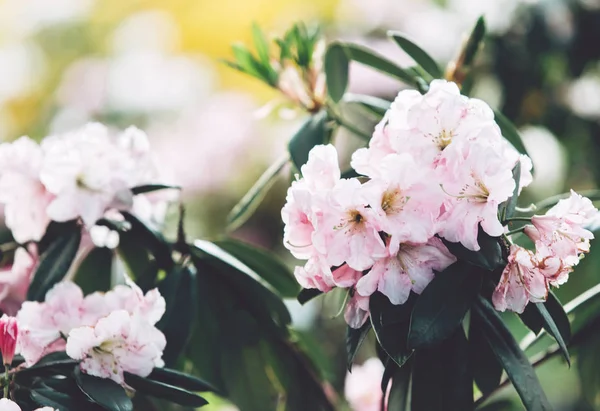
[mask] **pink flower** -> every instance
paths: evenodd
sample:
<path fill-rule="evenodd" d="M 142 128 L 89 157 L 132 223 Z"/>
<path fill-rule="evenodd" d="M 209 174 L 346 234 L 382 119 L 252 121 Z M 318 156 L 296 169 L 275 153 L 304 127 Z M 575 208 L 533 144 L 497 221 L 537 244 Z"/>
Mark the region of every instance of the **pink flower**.
<path fill-rule="evenodd" d="M 374 210 L 367 208 L 368 203 L 364 196 L 363 187 L 357 179 L 345 179 L 339 181 L 330 193 L 329 200 L 330 209 L 324 211 L 322 227 L 318 227 L 313 237 L 313 241 L 318 252 L 325 254 L 329 266 L 340 266 L 345 262 L 353 269 L 361 271 L 371 267 L 375 259 L 386 256 L 385 246 L 379 234 L 380 228 Z"/>
<path fill-rule="evenodd" d="M 38 144 L 27 137 L 23 137 L 11 143 L 0 144 L 0 204 L 4 205 L 4 211 L 7 227 L 11 229 L 13 236 L 17 242 L 22 243 L 30 241 L 39 241 L 45 233 L 50 220 L 46 210 L 53 198 L 41 182 L 39 175 L 43 159 L 42 151 Z"/>
<path fill-rule="evenodd" d="M 5 313 L 0 319 L 0 350 L 4 365 L 9 366 L 12 362 L 14 357 L 18 334 L 18 326 L 16 318 L 7 316 Z"/>
<path fill-rule="evenodd" d="M 306 183 L 302 180 L 293 182 L 288 191 L 285 204 L 281 212 L 284 225 L 284 245 L 296 258 L 303 259 L 308 259 L 314 252 L 314 248 L 312 242 L 312 237 L 315 230 L 316 221 L 318 217 L 318 212 L 313 212 L 313 202 L 314 196 L 309 190 Z"/>
<path fill-rule="evenodd" d="M 479 223 L 485 232 L 491 236 L 499 236 L 505 231 L 498 218 L 498 210 L 499 204 L 511 197 L 515 187 L 515 183 L 511 170 L 507 165 L 504 159 L 490 146 L 477 141 L 464 147 L 458 145 L 453 148 L 447 165 L 444 169 L 443 188 L 448 195 L 446 204 L 447 210 L 443 217 L 444 221 L 440 230 L 440 235 L 451 242 L 461 242 L 466 248 L 476 251 L 480 249 L 477 239 Z"/>
<path fill-rule="evenodd" d="M 1 400 L 0 398 L 0 411 L 21 411 L 21 409 L 18 404 L 6 398 L 2 398 Z"/>
<path fill-rule="evenodd" d="M 328 145 L 317 145 L 311 149 L 307 163 L 301 167 L 302 178 L 306 181 L 308 190 L 314 194 L 320 191 L 332 189 L 340 178 L 341 173 L 338 162 L 338 155 L 334 146 L 330 144 Z"/>
<path fill-rule="evenodd" d="M 381 411 L 381 405 L 383 398 L 383 394 L 380 386 L 384 371 L 384 367 L 380 360 L 376 358 L 370 358 L 361 365 L 354 365 L 351 372 L 347 373 L 345 383 L 344 391 L 346 399 L 351 407 L 352 411 Z"/>
<path fill-rule="evenodd" d="M 103 296 L 104 300 L 105 309 L 107 313 L 117 310 L 125 310 L 132 315 L 138 316 L 153 326 L 161 319 L 165 312 L 166 308 L 166 302 L 157 289 L 153 289 L 144 294 L 140 288 L 127 275 L 126 280 L 126 285 L 118 285 L 108 292 Z"/>
<path fill-rule="evenodd" d="M 93 327 L 86 326 L 73 329 L 69 334 L 66 346 L 66 352 L 72 358 L 82 361 L 80 365 L 82 372 L 103 378 L 109 378 L 120 384 L 124 383 L 124 371 L 144 377 L 149 375 L 154 367 L 163 367 L 162 353 L 166 345 L 165 336 L 155 327 L 138 315 L 132 315 L 124 310 L 118 310 L 99 320 Z"/>
<path fill-rule="evenodd" d="M 373 179 L 363 185 L 363 190 L 371 208 L 376 214 L 381 230 L 391 235 L 392 253 L 396 251 L 400 243 L 410 242 L 415 243 L 424 243 L 436 233 L 437 223 L 444 197 L 444 193 L 435 182 L 434 177 L 427 169 L 420 173 L 414 173 L 418 166 L 409 154 L 390 154 L 380 161 L 381 178 Z"/>
<path fill-rule="evenodd" d="M 15 251 L 14 259 L 12 265 L 8 267 L 0 269 L 0 309 L 5 313 L 9 315 L 15 315 L 20 308 L 23 301 L 25 301 L 28 288 L 39 259 L 37 253 L 37 247 L 35 243 L 30 243 L 27 249 L 20 247 Z"/>
<path fill-rule="evenodd" d="M 401 244 L 398 251 L 385 258 L 376 261 L 370 271 L 358 281 L 356 288 L 359 294 L 363 296 L 369 296 L 378 290 L 389 298 L 390 302 L 396 305 L 405 303 L 409 296 L 411 291 L 420 294 L 434 277 L 434 271 L 442 271 L 457 260 L 452 254 L 451 255 L 440 239 L 433 237 L 426 244 L 418 245 Z"/>
<path fill-rule="evenodd" d="M 492 299 L 495 308 L 500 311 L 510 310 L 518 313 L 522 313 L 529 302 L 542 302 L 546 300 L 548 291 L 548 286 L 545 276 L 539 271 L 534 254 L 530 251 L 516 245 L 512 245 L 508 259 L 508 263 L 503 272 L 500 281 L 493 294 Z"/>
<path fill-rule="evenodd" d="M 347 324 L 352 328 L 357 329 L 363 326 L 369 317 L 369 297 L 362 296 L 355 290 L 351 290 L 352 296 L 349 300 L 346 305 L 344 314 L 344 318 Z"/>

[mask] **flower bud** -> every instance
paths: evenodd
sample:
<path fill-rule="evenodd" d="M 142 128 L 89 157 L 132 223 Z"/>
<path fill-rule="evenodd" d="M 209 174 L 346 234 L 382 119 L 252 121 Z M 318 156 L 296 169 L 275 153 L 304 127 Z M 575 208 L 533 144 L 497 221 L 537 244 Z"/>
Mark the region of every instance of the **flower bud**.
<path fill-rule="evenodd" d="M 15 352 L 16 343 L 18 334 L 18 327 L 16 318 L 3 315 L 0 319 L 0 351 L 2 355 L 3 364 L 8 365 L 12 363 Z"/>

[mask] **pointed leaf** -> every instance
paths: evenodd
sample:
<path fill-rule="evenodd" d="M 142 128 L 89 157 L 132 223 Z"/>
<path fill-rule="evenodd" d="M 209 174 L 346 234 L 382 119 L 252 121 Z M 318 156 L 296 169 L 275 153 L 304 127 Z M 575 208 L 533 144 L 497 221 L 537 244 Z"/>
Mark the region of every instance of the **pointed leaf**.
<path fill-rule="evenodd" d="M 519 317 L 521 320 L 533 333 L 538 334 L 541 330 L 543 326 L 543 319 L 537 307 L 533 304 L 528 304 L 525 309 L 523 313 L 519 314 Z"/>
<path fill-rule="evenodd" d="M 199 378 L 174 369 L 164 368 L 155 368 L 148 377 L 149 379 L 185 389 L 185 390 L 203 392 L 218 392 L 218 389 L 211 384 Z"/>
<path fill-rule="evenodd" d="M 287 154 L 280 158 L 274 163 L 264 172 L 250 189 L 233 208 L 227 217 L 227 230 L 232 231 L 238 228 L 245 223 L 256 210 L 269 190 L 275 182 L 277 176 L 289 161 L 289 155 Z"/>
<path fill-rule="evenodd" d="M 131 191 L 133 195 L 143 194 L 161 190 L 170 189 L 181 190 L 180 186 L 169 185 L 159 184 L 149 184 L 145 185 L 142 185 L 131 188 Z"/>
<path fill-rule="evenodd" d="M 473 307 L 481 319 L 482 330 L 484 337 L 489 343 L 499 362 L 502 364 L 519 395 L 523 403 L 528 410 L 537 410 L 542 411 L 553 410 L 540 384 L 535 371 L 529 361 L 500 317 L 491 304 L 481 296 Z"/>
<path fill-rule="evenodd" d="M 536 303 L 535 305 L 537 309 L 540 313 L 543 320 L 544 328 L 557 342 L 562 352 L 565 359 L 570 367 L 570 358 L 569 353 L 562 335 L 558 327 L 553 318 L 546 307 L 544 303 Z M 568 318 L 567 320 L 566 320 L 568 325 Z M 565 316 L 566 319 L 566 313 Z"/>
<path fill-rule="evenodd" d="M 63 280 L 69 270 L 78 250 L 81 239 L 81 228 L 76 226 L 73 230 L 60 236 L 54 240 L 42 256 L 39 264 L 36 270 L 32 281 L 27 293 L 27 300 L 36 301 L 44 301 L 46 293 L 57 283 Z"/>
<path fill-rule="evenodd" d="M 201 407 L 209 403 L 205 399 L 189 391 L 161 382 L 142 377 L 129 373 L 125 373 L 125 380 L 128 385 L 140 392 L 153 397 L 161 399 L 184 406 L 193 407 Z"/>
<path fill-rule="evenodd" d="M 478 51 L 486 33 L 486 25 L 483 16 L 479 17 L 469 37 L 465 46 L 464 53 L 463 64 L 466 66 L 470 66 L 477 52 Z"/>
<path fill-rule="evenodd" d="M 347 368 L 350 372 L 357 352 L 360 348 L 362 344 L 367 337 L 370 330 L 371 330 L 371 326 L 370 322 L 366 322 L 361 328 L 357 329 L 347 326 L 346 333 L 346 341 L 347 363 Z"/>
<path fill-rule="evenodd" d="M 409 386 L 411 375 L 411 367 L 410 363 L 402 367 L 396 367 L 392 378 L 392 382 L 388 398 L 388 405 L 387 410 L 392 411 L 408 411 L 408 402 Z"/>
<path fill-rule="evenodd" d="M 348 85 L 349 59 L 343 46 L 338 43 L 333 43 L 329 45 L 325 55 L 324 64 L 328 93 L 332 100 L 336 103 L 342 99 Z"/>
<path fill-rule="evenodd" d="M 93 376 L 83 373 L 77 365 L 74 372 L 75 381 L 82 392 L 92 401 L 109 411 L 133 411 L 133 405 L 131 400 L 127 395 L 124 389 L 118 384 L 112 380 Z"/>
<path fill-rule="evenodd" d="M 301 168 L 307 161 L 310 150 L 316 145 L 325 144 L 327 136 L 326 123 L 327 117 L 327 113 L 323 111 L 309 117 L 292 138 L 289 143 L 288 147 L 292 161 L 297 170 L 301 170 Z"/>
<path fill-rule="evenodd" d="M 254 44 L 255 47 L 261 62 L 265 65 L 271 64 L 270 63 L 269 44 L 263 32 L 257 23 L 252 23 L 252 32 Z"/>
<path fill-rule="evenodd" d="M 482 279 L 482 271 L 464 262 L 459 261 L 437 275 L 425 289 L 416 303 L 411 316 L 410 329 L 408 339 L 409 348 L 427 347 L 438 343 L 451 336 L 460 325 L 465 315 L 475 300 L 481 287 Z"/>
<path fill-rule="evenodd" d="M 274 253 L 259 249 L 250 244 L 233 239 L 213 242 L 218 246 L 241 261 L 251 269 L 259 276 L 266 281 L 283 297 L 288 298 L 295 298 L 300 291 L 300 287 L 291 271 Z"/>
<path fill-rule="evenodd" d="M 297 298 L 298 302 L 302 305 L 313 299 L 318 296 L 323 294 L 323 292 L 317 289 L 302 289 L 298 295 Z"/>
<path fill-rule="evenodd" d="M 494 109 L 495 118 L 496 122 L 500 128 L 503 136 L 510 142 L 519 153 L 523 154 L 528 155 L 527 151 L 524 145 L 521 137 L 514 124 L 499 111 Z"/>
<path fill-rule="evenodd" d="M 435 79 L 442 78 L 443 74 L 440 68 L 432 57 L 420 47 L 406 37 L 406 35 L 398 32 L 391 31 L 387 33 L 413 60 Z"/>

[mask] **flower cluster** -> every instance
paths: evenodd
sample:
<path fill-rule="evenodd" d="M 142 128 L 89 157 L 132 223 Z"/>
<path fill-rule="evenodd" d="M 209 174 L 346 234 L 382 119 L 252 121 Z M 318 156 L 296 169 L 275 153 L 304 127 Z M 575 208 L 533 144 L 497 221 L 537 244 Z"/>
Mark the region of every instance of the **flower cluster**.
<path fill-rule="evenodd" d="M 7 227 L 11 229 L 14 239 L 21 244 L 31 241 L 39 241 L 45 233 L 50 221 L 63 222 L 80 218 L 89 230 L 109 210 L 128 210 L 146 207 L 149 200 L 143 196 L 133 196 L 131 188 L 145 184 L 156 183 L 159 175 L 151 156 L 147 136 L 139 129 L 132 127 L 117 135 L 112 135 L 105 126 L 93 122 L 77 130 L 63 134 L 46 137 L 40 145 L 27 137 L 22 137 L 11 143 L 0 144 L 0 204 L 3 208 Z"/>
<path fill-rule="evenodd" d="M 109 378 L 119 383 L 123 383 L 123 373 L 127 372 L 142 376 L 148 376 L 153 368 L 163 366 L 162 354 L 166 344 L 165 336 L 155 326 L 165 312 L 166 302 L 156 289 L 148 291 L 145 295 L 136 284 L 129 280 L 127 285 L 119 285 L 107 293 L 94 293 L 84 297 L 81 289 L 72 282 L 60 282 L 47 293 L 44 303 L 26 301 L 16 316 L 19 329 L 17 344 L 17 352 L 23 356 L 27 365 L 32 365 L 45 355 L 52 352 L 65 350 L 70 357 L 81 361 L 81 369 L 88 374 L 104 378 Z"/>
<path fill-rule="evenodd" d="M 500 281 L 493 295 L 494 306 L 501 311 L 509 310 L 522 313 L 528 302 L 545 302 L 550 285 L 557 287 L 565 283 L 574 266 L 578 264 L 583 253 L 588 253 L 593 234 L 585 228 L 597 214 L 597 210 L 589 199 L 572 191 L 569 198 L 561 200 L 544 215 L 534 215 L 531 219 L 532 224 L 525 226 L 524 233 L 535 243 L 535 252 L 516 245 L 511 246 L 508 264 L 504 270 Z"/>
<path fill-rule="evenodd" d="M 359 327 L 367 318 L 369 296 L 379 289 L 394 304 L 404 304 L 411 291 L 420 294 L 437 273 L 457 261 L 441 240 L 458 242 L 471 251 L 479 251 L 478 234 L 480 228 L 490 236 L 500 236 L 506 231 L 498 216 L 499 206 L 532 180 L 530 159 L 518 153 L 502 135 L 489 106 L 482 101 L 462 96 L 456 84 L 435 79 L 426 95 L 410 89 L 401 91 L 375 130 L 368 148 L 361 148 L 353 154 L 351 164 L 358 174 L 370 178 L 363 184 L 359 178 L 342 179 L 334 146 L 317 146 L 310 152 L 308 162 L 301 168 L 302 178 L 291 185 L 282 214 L 285 225 L 284 244 L 296 258 L 308 260 L 303 267 L 296 267 L 295 274 L 301 286 L 326 292 L 335 287 L 352 288 L 352 297 L 347 307 L 346 320 L 353 327 Z M 520 161 L 520 186 L 517 190 L 513 170 Z"/>

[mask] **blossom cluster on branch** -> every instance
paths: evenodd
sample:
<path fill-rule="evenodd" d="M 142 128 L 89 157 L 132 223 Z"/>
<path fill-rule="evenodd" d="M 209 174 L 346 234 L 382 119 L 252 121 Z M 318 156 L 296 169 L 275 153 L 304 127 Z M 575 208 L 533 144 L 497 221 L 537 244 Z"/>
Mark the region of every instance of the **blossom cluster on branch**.
<path fill-rule="evenodd" d="M 444 243 L 458 243 L 470 251 L 480 251 L 478 239 L 480 230 L 492 237 L 504 236 L 508 231 L 500 211 L 502 206 L 532 181 L 532 161 L 517 151 L 503 136 L 490 107 L 480 100 L 463 96 L 455 83 L 434 79 L 425 95 L 413 90 L 402 90 L 375 129 L 368 147 L 357 150 L 352 157 L 351 165 L 360 177 L 342 179 L 335 148 L 331 145 L 317 146 L 310 152 L 308 162 L 301 168 L 302 178 L 292 183 L 281 215 L 285 224 L 284 243 L 296 258 L 308 260 L 303 267 L 296 267 L 295 276 L 303 288 L 315 288 L 326 293 L 335 287 L 351 288 L 351 297 L 346 309 L 346 322 L 356 329 L 368 319 L 368 297 L 378 290 L 396 305 L 405 303 L 411 291 L 420 294 L 437 273 L 457 261 Z M 559 203 L 546 217 L 533 217 L 533 226 L 527 229 L 529 236 L 538 236 L 536 262 L 539 270 L 544 270 L 544 286 L 560 284 L 569 270 L 579 259 L 579 253 L 588 250 L 591 233 L 581 228 L 596 211 L 589 201 L 575 195 L 568 203 Z M 527 264 L 517 250 L 529 255 L 527 250 L 513 246 L 509 262 L 495 296 L 496 308 L 520 311 L 525 307 L 514 300 L 518 294 L 532 301 L 543 301 L 547 293 L 542 293 L 520 273 Z"/>

